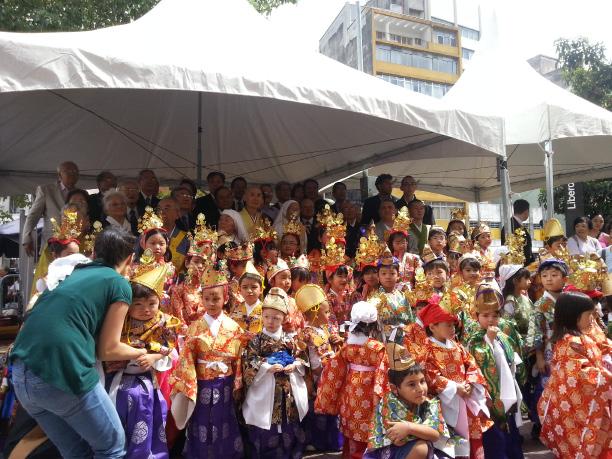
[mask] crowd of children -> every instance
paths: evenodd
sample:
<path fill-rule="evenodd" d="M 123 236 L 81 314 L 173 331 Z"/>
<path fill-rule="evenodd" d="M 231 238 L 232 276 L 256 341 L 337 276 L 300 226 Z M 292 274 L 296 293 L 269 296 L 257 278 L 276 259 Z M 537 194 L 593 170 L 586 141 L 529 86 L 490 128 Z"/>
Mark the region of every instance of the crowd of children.
<path fill-rule="evenodd" d="M 121 418 L 127 438 L 127 458 L 166 458 L 179 447 L 185 458 L 300 458 L 309 451 L 342 451 L 343 458 L 409 458 L 455 457 L 517 459 L 524 457 L 519 427 L 528 416 L 533 423 L 532 433 L 560 458 L 610 458 L 611 341 L 606 336 L 601 308 L 612 293 L 612 280 L 598 257 L 569 257 L 563 247 L 564 237 L 557 221 L 549 221 L 544 229 L 546 246 L 534 264 L 524 267 L 522 229 L 507 238 L 509 248 L 497 261 L 491 250 L 491 230 L 481 223 L 469 235 L 463 214 L 455 214 L 447 231 L 434 226 L 417 241 L 409 241 L 410 218 L 404 208 L 381 240 L 372 226 L 361 239 L 355 259 L 345 256 L 345 222 L 327 206 L 318 216 L 322 249 L 309 254 L 278 249 L 277 232 L 303 240 L 304 230 L 298 220 L 287 215 L 282 228 L 260 222 L 244 245 L 224 240 L 199 217 L 183 266 L 175 269 L 167 233 L 151 208 L 142 219 L 138 259 L 131 274 L 133 301 L 122 334 L 122 342 L 149 352 L 133 362 L 102 362 L 100 374 Z M 58 234 L 58 240 L 76 241 L 75 234 L 68 238 Z M 407 248 L 421 246 L 420 257 Z M 57 231 L 70 231 L 68 222 Z"/>

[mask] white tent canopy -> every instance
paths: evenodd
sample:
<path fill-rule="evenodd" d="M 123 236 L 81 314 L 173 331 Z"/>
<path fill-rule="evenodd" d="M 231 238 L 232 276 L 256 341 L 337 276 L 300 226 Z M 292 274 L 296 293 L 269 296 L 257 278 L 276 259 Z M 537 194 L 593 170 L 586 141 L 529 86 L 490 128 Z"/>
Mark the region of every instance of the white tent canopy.
<path fill-rule="evenodd" d="M 89 179 L 102 170 L 111 170 L 122 176 L 134 176 L 140 168 L 153 168 L 163 180 L 196 175 L 198 143 L 197 127 L 201 116 L 204 176 L 209 170 L 222 170 L 229 176 L 241 175 L 254 182 L 297 181 L 312 176 L 335 178 L 347 175 L 346 171 L 401 159 L 440 158 L 456 163 L 458 157 L 496 157 L 504 154 L 501 119 L 488 116 L 474 116 L 459 109 L 449 109 L 441 102 L 403 89 L 357 71 L 318 54 L 296 55 L 245 0 L 164 0 L 149 13 L 131 24 L 86 32 L 21 34 L 0 32 L 0 147 L 1 169 L 0 194 L 23 192 L 54 175 L 56 165 L 65 160 L 74 160 Z"/>

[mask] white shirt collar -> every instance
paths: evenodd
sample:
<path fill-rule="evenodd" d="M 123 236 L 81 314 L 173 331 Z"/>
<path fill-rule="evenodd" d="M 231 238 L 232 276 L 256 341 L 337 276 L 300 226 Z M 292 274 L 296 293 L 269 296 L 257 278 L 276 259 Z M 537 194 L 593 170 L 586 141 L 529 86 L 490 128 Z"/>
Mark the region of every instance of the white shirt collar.
<path fill-rule="evenodd" d="M 257 300 L 255 304 L 251 305 L 249 305 L 245 300 L 245 304 L 247 315 L 250 316 L 255 308 L 261 303 L 260 300 Z"/>
<path fill-rule="evenodd" d="M 363 345 L 368 340 L 368 336 L 362 333 L 356 333 L 350 332 L 347 338 L 346 344 L 347 343 L 348 344 Z"/>
<path fill-rule="evenodd" d="M 556 299 L 552 294 L 545 290 L 543 296 L 546 297 L 555 303 L 556 303 Z"/>
<path fill-rule="evenodd" d="M 124 219 L 123 223 L 120 223 L 115 219 L 113 217 L 107 216 L 106 221 L 112 225 L 110 226 L 122 228 L 129 231 L 131 230 L 131 225 L 127 218 Z"/>
<path fill-rule="evenodd" d="M 456 346 L 455 345 L 452 340 L 445 340 L 445 342 L 440 341 L 435 338 L 432 336 L 429 337 L 429 338 L 433 343 L 438 344 L 438 345 L 447 349 L 452 349 Z"/>
<path fill-rule="evenodd" d="M 221 312 L 221 314 L 216 318 L 213 317 L 207 313 L 205 313 L 204 318 L 210 330 L 213 337 L 216 337 L 218 333 L 222 323 L 222 320 L 224 316 L 223 312 Z"/>
<path fill-rule="evenodd" d="M 282 327 L 278 327 L 280 328 L 275 332 L 271 332 L 269 331 L 265 328 L 263 328 L 262 333 L 274 339 L 275 340 L 280 340 L 283 332 Z"/>

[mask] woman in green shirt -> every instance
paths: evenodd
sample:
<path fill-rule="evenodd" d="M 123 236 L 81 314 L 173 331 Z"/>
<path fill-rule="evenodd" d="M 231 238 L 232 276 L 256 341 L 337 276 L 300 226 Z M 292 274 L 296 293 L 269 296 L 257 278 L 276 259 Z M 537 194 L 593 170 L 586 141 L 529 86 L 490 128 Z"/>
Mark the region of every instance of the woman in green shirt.
<path fill-rule="evenodd" d="M 146 350 L 133 348 L 120 342 L 121 329 L 131 301 L 131 288 L 124 276 L 132 262 L 135 238 L 124 230 L 109 228 L 97 236 L 94 249 L 95 261 L 77 266 L 72 273 L 53 290 L 44 292 L 40 297 L 19 334 L 11 354 L 13 365 L 12 376 L 17 398 L 25 409 L 39 424 L 64 458 L 121 458 L 124 454 L 124 432 L 114 406 L 99 380 L 96 368 L 96 348 L 99 360 L 138 360 L 146 355 Z"/>

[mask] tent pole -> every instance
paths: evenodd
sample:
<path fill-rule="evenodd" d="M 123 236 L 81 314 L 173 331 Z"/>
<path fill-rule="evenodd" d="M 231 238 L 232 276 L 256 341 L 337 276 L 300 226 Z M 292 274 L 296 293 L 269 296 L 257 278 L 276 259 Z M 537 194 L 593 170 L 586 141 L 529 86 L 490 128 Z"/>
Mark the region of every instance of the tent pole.
<path fill-rule="evenodd" d="M 359 0 L 355 1 L 356 15 L 357 13 L 356 19 L 357 35 L 356 33 L 357 41 L 357 64 L 358 70 L 363 72 L 363 55 L 362 32 L 361 9 Z"/>
<path fill-rule="evenodd" d="M 197 137 L 197 165 L 196 178 L 197 186 L 200 187 L 203 185 L 202 180 L 202 130 L 202 93 L 198 91 L 198 114 Z"/>
<path fill-rule="evenodd" d="M 511 233 L 511 220 L 512 214 L 510 211 L 510 190 L 509 175 L 507 167 L 507 159 L 498 159 L 498 170 L 501 182 L 502 198 L 501 208 L 502 226 L 504 226 L 506 230 L 506 237 Z"/>
<path fill-rule="evenodd" d="M 481 203 L 480 189 L 476 189 L 475 192 L 476 205 L 477 215 L 477 222 L 480 222 L 481 220 L 481 216 L 480 201 Z"/>
<path fill-rule="evenodd" d="M 545 168 L 546 188 L 546 220 L 552 219 L 554 212 L 554 201 L 553 178 L 553 155 L 552 140 L 550 140 L 545 142 L 545 160 L 544 164 Z"/>

